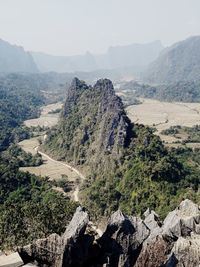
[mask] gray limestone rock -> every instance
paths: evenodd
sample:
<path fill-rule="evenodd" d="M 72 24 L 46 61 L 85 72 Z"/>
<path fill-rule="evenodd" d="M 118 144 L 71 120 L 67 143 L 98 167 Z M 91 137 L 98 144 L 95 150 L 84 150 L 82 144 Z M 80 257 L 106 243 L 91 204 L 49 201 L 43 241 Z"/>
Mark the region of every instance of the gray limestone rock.
<path fill-rule="evenodd" d="M 36 260 L 41 264 L 45 264 L 48 266 L 56 267 L 67 266 L 76 266 L 78 267 L 81 261 L 84 261 L 84 258 L 87 253 L 87 249 L 86 245 L 84 247 L 84 242 L 86 243 L 86 239 L 84 234 L 88 223 L 89 222 L 89 218 L 88 214 L 85 210 L 80 207 L 78 207 L 71 221 L 67 227 L 64 234 L 60 236 L 56 234 L 53 234 L 48 237 L 44 239 L 40 239 L 36 241 L 32 244 L 25 247 L 18 249 L 23 259 L 27 262 L 32 260 Z M 87 240 L 89 247 L 90 242 Z"/>
<path fill-rule="evenodd" d="M 164 221 L 163 226 L 163 233 L 161 234 L 173 237 L 188 236 L 192 231 L 195 233 L 200 234 L 200 225 L 199 227 L 200 219 L 200 213 L 199 206 L 195 204 L 191 201 L 187 199 L 183 201 L 182 201 L 178 207 L 173 211 L 169 213 Z"/>
<path fill-rule="evenodd" d="M 52 234 L 47 238 L 38 240 L 28 246 L 24 247 L 19 250 L 21 256 L 25 263 L 37 261 L 40 266 L 44 267 L 48 266 L 57 267 L 131 267 L 200 267 L 200 234 L 199 230 L 200 214 L 199 207 L 191 201 L 186 199 L 173 211 L 168 214 L 162 225 L 157 214 L 153 211 L 148 210 L 144 213 L 145 217 L 144 221 L 137 217 L 131 216 L 126 216 L 119 210 L 112 215 L 105 231 L 99 239 L 95 239 L 95 233 L 88 234 L 86 230 L 89 223 L 88 213 L 81 207 L 77 208 L 76 212 L 72 220 L 67 227 L 63 235 Z"/>
<path fill-rule="evenodd" d="M 140 218 L 134 217 L 127 217 L 119 210 L 113 214 L 110 219 L 109 223 L 105 232 L 101 238 L 99 239 L 99 243 L 101 247 L 104 257 L 107 258 L 107 262 L 111 265 L 108 266 L 119 267 L 132 267 L 138 256 L 141 246 L 144 241 L 148 236 L 150 231 L 149 230 Z"/>
<path fill-rule="evenodd" d="M 150 230 L 150 235 L 148 239 L 152 239 L 158 235 L 162 232 L 162 224 L 160 220 L 159 221 L 159 217 L 155 212 L 148 209 L 147 210 L 144 214 L 145 217 L 144 222 L 146 225 Z"/>

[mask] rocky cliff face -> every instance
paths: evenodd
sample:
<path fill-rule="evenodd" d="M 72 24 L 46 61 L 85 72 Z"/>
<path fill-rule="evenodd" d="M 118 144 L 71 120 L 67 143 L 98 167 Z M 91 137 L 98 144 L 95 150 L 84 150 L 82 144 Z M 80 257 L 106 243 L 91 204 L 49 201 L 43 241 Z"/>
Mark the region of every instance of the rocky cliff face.
<path fill-rule="evenodd" d="M 97 163 L 101 165 L 101 161 L 105 162 L 106 155 L 112 155 L 112 159 L 118 159 L 123 148 L 128 144 L 131 124 L 125 113 L 121 99 L 115 95 L 114 89 L 111 81 L 107 79 L 100 80 L 92 87 L 87 85 L 83 82 L 75 78 L 72 83 L 70 89 L 68 90 L 67 97 L 60 122 L 57 128 L 49 134 L 44 147 L 60 159 L 65 159 L 77 165 L 85 163 L 91 165 Z M 54 154 L 56 150 L 57 155 Z"/>
<path fill-rule="evenodd" d="M 89 230 L 89 215 L 85 210 L 79 207 L 70 223 L 67 227 L 65 233 L 61 236 L 54 234 L 45 239 L 38 240 L 34 243 L 28 246 L 19 249 L 20 254 L 25 263 L 33 261 L 39 266 L 70 267 L 140 267 L 180 267 L 184 266 L 191 267 L 198 267 L 200 263 L 200 229 L 199 225 L 200 221 L 200 207 L 189 200 L 184 200 L 175 210 L 168 214 L 168 215 L 162 224 L 155 212 L 149 210 L 144 214 L 145 220 L 132 216 L 126 216 L 119 211 L 115 212 L 111 217 L 105 231 L 101 237 L 96 238 L 95 233 L 92 234 Z"/>

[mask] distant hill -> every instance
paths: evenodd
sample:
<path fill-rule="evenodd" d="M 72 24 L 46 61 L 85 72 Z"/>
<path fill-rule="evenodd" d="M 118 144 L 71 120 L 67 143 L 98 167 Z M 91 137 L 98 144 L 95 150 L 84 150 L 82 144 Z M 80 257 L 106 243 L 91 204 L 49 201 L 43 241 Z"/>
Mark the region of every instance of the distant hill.
<path fill-rule="evenodd" d="M 156 60 L 151 64 L 147 70 L 144 75 L 144 80 L 151 83 L 172 83 L 180 81 L 193 81 L 200 80 L 200 36 L 194 36 L 196 37 L 191 37 L 183 41 L 179 42 L 164 50 Z"/>
<path fill-rule="evenodd" d="M 58 72 L 65 72 L 86 71 L 91 71 L 95 69 L 97 69 L 94 57 L 89 52 L 84 55 L 71 56 L 67 57 L 63 56 L 55 56 L 44 53 L 36 52 L 30 52 L 33 57 L 38 67 L 41 72 L 49 72 L 53 71 Z"/>
<path fill-rule="evenodd" d="M 0 40 L 0 72 L 6 72 L 4 73 L 13 72 L 26 72 L 33 73 L 38 72 L 38 69 L 30 53 L 26 52 L 23 48 L 23 47 L 18 46 L 9 44 L 9 43 L 1 39 Z"/>
<path fill-rule="evenodd" d="M 125 46 L 117 46 L 111 47 L 109 48 L 107 53 L 105 56 L 109 62 L 109 67 L 112 68 L 119 68 L 135 66 L 146 66 L 158 57 L 159 53 L 163 50 L 164 47 L 162 45 L 160 41 L 155 41 L 150 43 L 144 44 L 133 44 Z"/>
<path fill-rule="evenodd" d="M 110 80 L 99 80 L 93 87 L 86 85 L 86 83 L 75 78 L 67 93 L 67 96 L 62 113 L 60 122 L 56 129 L 52 130 L 46 141 L 45 149 L 59 159 L 66 159 L 67 161 L 77 165 L 85 163 L 95 165 L 102 160 L 104 165 L 108 164 L 104 161 L 105 155 L 112 155 L 112 158 L 119 158 L 120 152 L 128 141 L 127 129 L 130 122 L 125 113 L 121 99 L 117 96 L 115 94 L 113 86 Z"/>
<path fill-rule="evenodd" d="M 145 67 L 151 62 L 156 59 L 160 52 L 162 51 L 163 47 L 160 41 L 155 41 L 155 42 L 144 44 L 133 44 L 125 46 L 120 46 L 110 47 L 107 52 L 107 53 L 99 55 L 92 54 L 88 52 L 84 55 L 68 56 L 55 56 L 49 55 L 44 53 L 32 52 L 31 53 L 40 71 L 43 72 L 53 71 L 60 72 L 88 71 L 92 71 L 106 69 L 123 69 L 128 67 L 132 67 L 134 69 L 138 69 L 139 71 Z"/>

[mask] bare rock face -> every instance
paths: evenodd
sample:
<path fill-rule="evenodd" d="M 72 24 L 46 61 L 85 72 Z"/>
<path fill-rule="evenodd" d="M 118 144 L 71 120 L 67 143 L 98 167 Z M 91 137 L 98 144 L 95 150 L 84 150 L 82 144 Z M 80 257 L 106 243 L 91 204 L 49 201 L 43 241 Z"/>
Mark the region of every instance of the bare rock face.
<path fill-rule="evenodd" d="M 20 267 L 24 265 L 23 261 L 22 260 L 18 253 L 13 253 L 9 255 L 0 255 L 0 267 Z"/>
<path fill-rule="evenodd" d="M 172 249 L 172 256 L 169 258 L 174 257 L 177 261 L 177 267 L 187 266 L 188 267 L 195 267 L 199 266 L 200 262 L 200 236 L 192 233 L 191 236 L 185 238 L 180 236 Z"/>
<path fill-rule="evenodd" d="M 129 121 L 124 110 L 122 101 L 115 93 L 113 85 L 111 81 L 107 79 L 101 79 L 95 84 L 94 89 L 96 92 L 100 92 L 101 96 L 100 98 L 97 116 L 97 125 L 100 125 L 99 146 L 100 147 L 104 147 L 104 149 L 111 152 L 112 150 L 116 154 L 118 154 L 120 148 L 124 147 L 126 141 L 127 135 L 127 130 Z"/>
<path fill-rule="evenodd" d="M 148 236 L 150 232 L 142 220 L 136 217 L 128 217 L 123 215 L 119 210 L 112 215 L 109 223 L 105 232 L 99 241 L 102 251 L 102 253 L 107 262 L 108 266 L 119 267 L 131 267 L 135 262 L 140 252 L 141 246 L 144 241 Z"/>
<path fill-rule="evenodd" d="M 152 239 L 157 236 L 162 232 L 162 224 L 160 220 L 158 215 L 155 212 L 148 209 L 147 210 L 144 214 L 145 217 L 144 222 L 146 226 L 150 229 L 150 236 L 148 238 L 149 240 Z"/>
<path fill-rule="evenodd" d="M 199 226 L 200 220 L 200 211 L 199 206 L 195 204 L 191 201 L 187 199 L 183 201 L 182 201 L 180 205 L 173 211 L 169 213 L 164 221 L 163 230 L 163 235 L 165 235 L 173 237 L 187 236 L 192 232 L 199 234 L 200 234 L 200 224 Z"/>
<path fill-rule="evenodd" d="M 89 221 L 88 213 L 84 211 L 81 207 L 78 207 L 70 223 L 67 227 L 65 233 L 61 236 L 54 234 L 50 235 L 49 237 L 44 239 L 40 239 L 28 246 L 18 249 L 24 262 L 28 262 L 34 260 L 35 260 L 41 265 L 45 265 L 54 267 L 69 266 L 81 266 L 81 262 L 84 261 L 84 258 L 87 253 L 87 249 L 86 245 L 84 246 L 86 240 L 84 235 L 87 225 Z M 88 239 L 88 245 L 90 243 Z"/>
<path fill-rule="evenodd" d="M 75 267 L 83 266 L 84 261 L 87 259 L 88 255 L 88 250 L 93 241 L 94 240 L 88 237 L 90 236 L 85 235 L 85 231 L 87 226 L 89 222 L 89 218 L 88 213 L 84 211 L 81 207 L 78 207 L 76 212 L 62 237 L 61 238 L 62 242 L 61 251 L 61 259 L 59 265 L 59 267 L 69 266 L 70 267 L 77 266 Z"/>
<path fill-rule="evenodd" d="M 66 159 L 67 161 L 77 165 L 85 164 L 95 169 L 102 166 L 109 165 L 108 168 L 111 167 L 107 160 L 110 154 L 110 158 L 118 160 L 125 146 L 129 144 L 132 131 L 132 125 L 124 109 L 122 101 L 115 93 L 113 85 L 111 81 L 107 79 L 100 79 L 93 87 L 86 85 L 86 83 L 76 78 L 74 78 L 70 87 L 67 93 L 67 97 L 63 108 L 61 117 L 57 127 L 48 134 L 43 148 L 55 157 L 61 159 Z"/>
<path fill-rule="evenodd" d="M 47 238 L 38 240 L 29 246 L 24 247 L 19 250 L 20 255 L 25 263 L 36 261 L 41 267 L 124 267 L 200 267 L 200 235 L 199 231 L 200 217 L 199 207 L 190 200 L 183 200 L 175 210 L 169 213 L 163 224 L 159 219 L 158 215 L 153 211 L 147 210 L 144 215 L 145 217 L 144 221 L 137 217 L 130 216 L 126 216 L 119 210 L 112 215 L 105 231 L 99 239 L 95 239 L 95 233 L 88 234 L 86 229 L 89 223 L 88 213 L 81 207 L 77 208 L 76 212 L 72 220 L 66 229 L 65 233 L 61 236 L 53 234 Z"/>
<path fill-rule="evenodd" d="M 144 221 L 151 229 L 151 233 L 149 237 L 143 245 L 142 250 L 135 266 L 138 267 L 146 266 L 151 267 L 158 267 L 163 266 L 167 267 L 184 266 L 199 266 L 200 262 L 199 257 L 200 257 L 199 248 L 198 250 L 199 234 L 200 213 L 199 206 L 187 199 L 182 201 L 178 207 L 173 211 L 169 213 L 163 223 L 163 226 L 159 228 L 154 219 L 155 214 L 147 213 Z"/>
<path fill-rule="evenodd" d="M 161 236 L 158 236 L 156 237 L 145 245 L 141 251 L 136 263 L 134 266 L 139 267 L 147 267 L 145 266 L 152 267 L 161 267 L 167 260 L 167 258 L 170 253 L 173 246 L 173 244 L 172 240 L 169 240 L 165 239 Z"/>
<path fill-rule="evenodd" d="M 49 238 L 40 239 L 36 241 L 32 244 L 19 249 L 19 254 L 20 252 L 21 256 L 25 263 L 34 260 L 38 261 L 39 263 L 46 264 L 52 266 L 58 266 L 58 263 L 60 259 L 61 249 L 61 238 L 58 234 L 53 234 L 48 237 Z"/>

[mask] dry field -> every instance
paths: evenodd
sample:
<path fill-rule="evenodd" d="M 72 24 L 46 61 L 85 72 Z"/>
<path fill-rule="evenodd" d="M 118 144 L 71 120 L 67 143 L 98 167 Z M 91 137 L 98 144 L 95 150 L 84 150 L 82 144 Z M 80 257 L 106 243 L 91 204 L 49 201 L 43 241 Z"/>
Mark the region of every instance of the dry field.
<path fill-rule="evenodd" d="M 160 132 L 165 129 L 167 129 L 171 126 L 175 126 L 178 125 L 191 127 L 195 125 L 200 124 L 200 103 L 184 103 L 176 102 L 172 103 L 166 102 L 161 102 L 157 100 L 147 99 L 139 99 L 144 103 L 137 105 L 129 106 L 126 110 L 128 115 L 132 122 L 139 123 L 146 125 L 155 127 L 157 130 L 157 134 L 165 141 L 169 143 L 177 140 L 176 138 L 168 136 L 161 135 Z"/>
<path fill-rule="evenodd" d="M 28 127 L 32 127 L 31 126 L 37 127 L 35 126 L 47 127 L 51 127 L 57 124 L 59 116 L 59 113 L 53 114 L 47 114 L 51 111 L 62 108 L 63 103 L 59 102 L 58 103 L 52 104 L 42 107 L 41 111 L 41 115 L 39 118 L 27 120 L 23 123 Z"/>
<path fill-rule="evenodd" d="M 38 139 L 40 137 L 35 137 L 33 138 L 24 140 L 18 143 L 18 144 L 25 152 L 33 154 L 33 155 L 36 154 L 35 146 L 36 148 L 39 144 Z"/>
<path fill-rule="evenodd" d="M 63 165 L 62 163 L 51 160 L 47 157 L 45 155 L 41 155 L 45 163 L 40 166 L 36 167 L 24 167 L 20 169 L 23 171 L 27 171 L 34 174 L 44 176 L 48 176 L 51 180 L 55 180 L 59 179 L 63 176 L 61 175 L 67 176 L 70 181 L 76 181 L 77 178 L 79 178 L 78 174 L 68 167 Z M 32 126 L 39 126 L 37 125 L 51 127 L 57 124 L 59 116 L 59 114 L 48 114 L 48 112 L 54 110 L 59 109 L 62 107 L 62 103 L 58 103 L 49 105 L 43 107 L 42 110 L 40 118 L 25 121 L 24 124 L 29 127 Z M 42 138 L 40 137 L 33 137 L 35 138 L 28 139 L 18 143 L 22 149 L 33 154 L 37 153 L 35 148 L 39 146 L 38 138 Z"/>
<path fill-rule="evenodd" d="M 47 157 L 43 155 L 42 157 L 45 163 L 40 166 L 36 167 L 27 167 L 19 168 L 23 171 L 27 171 L 34 174 L 44 176 L 48 176 L 51 180 L 55 180 L 60 179 L 63 175 L 67 176 L 69 180 L 74 181 L 78 178 L 78 175 L 72 170 L 66 166 L 63 165 L 58 162 L 55 162 L 47 158 Z M 37 138 L 32 138 L 18 143 L 26 152 L 31 152 L 29 153 L 35 154 L 36 152 L 35 148 L 39 145 Z"/>

